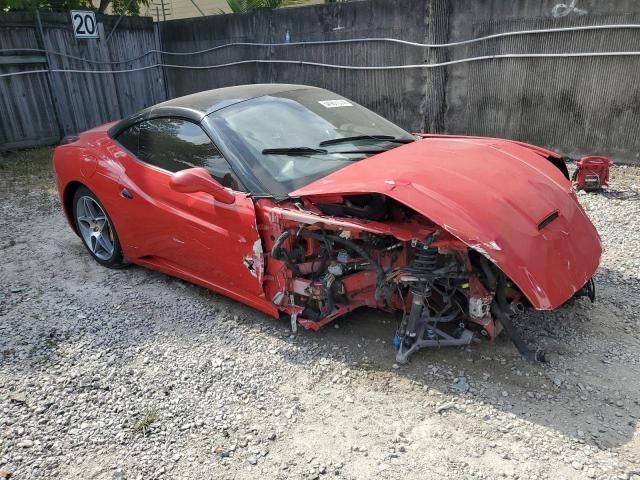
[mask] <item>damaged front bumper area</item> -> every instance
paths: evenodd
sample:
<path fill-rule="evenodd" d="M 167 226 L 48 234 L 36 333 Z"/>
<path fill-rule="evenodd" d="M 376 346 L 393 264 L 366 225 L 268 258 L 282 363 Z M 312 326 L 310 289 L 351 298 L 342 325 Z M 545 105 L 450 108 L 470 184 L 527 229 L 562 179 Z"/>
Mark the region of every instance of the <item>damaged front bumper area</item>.
<path fill-rule="evenodd" d="M 521 354 L 529 361 L 545 361 L 544 351 L 528 347 L 512 323 L 512 317 L 535 306 L 498 266 L 481 253 L 442 228 L 398 202 L 380 195 L 355 195 L 292 203 L 275 203 L 268 199 L 259 199 L 258 212 L 264 242 L 268 252 L 264 281 L 265 295 L 279 311 L 289 316 L 294 330 L 299 326 L 315 331 L 350 311 L 365 306 L 396 314 L 400 320 L 393 340 L 397 363 L 406 363 L 412 354 L 425 347 L 462 346 L 483 339 L 491 342 L 504 330 Z M 595 298 L 594 282 L 590 280 L 574 295 Z M 358 212 L 366 218 L 334 216 L 328 214 L 345 214 L 341 206 L 349 205 L 349 213 Z M 375 209 L 366 209 L 374 203 Z"/>

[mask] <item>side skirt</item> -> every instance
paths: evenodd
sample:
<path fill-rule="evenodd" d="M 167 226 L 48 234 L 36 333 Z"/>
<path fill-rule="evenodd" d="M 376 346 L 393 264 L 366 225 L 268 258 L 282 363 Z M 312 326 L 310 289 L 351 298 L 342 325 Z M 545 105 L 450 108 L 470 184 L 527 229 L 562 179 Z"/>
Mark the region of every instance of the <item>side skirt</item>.
<path fill-rule="evenodd" d="M 262 298 L 249 295 L 241 291 L 231 289 L 218 284 L 215 284 L 170 265 L 163 261 L 162 262 L 156 261 L 150 258 L 141 258 L 131 259 L 126 259 L 131 263 L 175 277 L 213 291 L 254 308 L 274 318 L 279 318 L 279 312 L 271 303 Z"/>

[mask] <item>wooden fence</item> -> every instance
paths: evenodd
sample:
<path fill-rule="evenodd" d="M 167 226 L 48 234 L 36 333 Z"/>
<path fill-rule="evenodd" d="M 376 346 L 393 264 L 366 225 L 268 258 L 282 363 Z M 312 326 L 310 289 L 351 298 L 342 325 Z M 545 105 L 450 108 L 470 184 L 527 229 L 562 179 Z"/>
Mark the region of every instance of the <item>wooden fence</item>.
<path fill-rule="evenodd" d="M 244 45 L 218 49 L 197 55 L 165 56 L 165 62 L 192 67 L 230 63 L 246 59 L 309 61 L 340 65 L 381 66 L 424 63 L 432 53 L 422 47 L 384 42 L 337 43 L 296 46 L 295 42 L 329 41 L 359 38 L 394 38 L 417 42 L 429 41 L 434 31 L 427 20 L 430 15 L 431 0 L 369 0 L 269 10 L 263 9 L 246 14 L 210 16 L 163 22 L 159 31 L 163 50 L 174 52 L 192 52 L 236 42 L 276 43 L 291 42 L 289 46 Z M 401 70 L 345 70 L 293 64 L 248 63 L 213 69 L 166 69 L 169 96 L 174 97 L 203 90 L 245 83 L 289 83 L 311 85 L 329 89 L 354 100 L 412 131 L 424 131 L 426 119 L 433 119 L 437 115 L 429 108 L 435 105 L 424 94 L 435 95 L 434 80 L 436 72 L 423 69 Z"/>
<path fill-rule="evenodd" d="M 164 100 L 166 96 L 162 73 L 159 68 L 123 73 L 69 73 L 51 72 L 59 69 L 104 71 L 133 68 L 158 62 L 158 55 L 152 53 L 135 62 L 118 63 L 157 48 L 157 38 L 151 18 L 126 17 L 122 20 L 107 43 L 107 37 L 116 24 L 118 17 L 98 15 L 98 39 L 75 39 L 68 13 L 36 13 L 20 12 L 0 14 L 0 48 L 6 51 L 0 55 L 0 74 L 40 70 L 45 72 L 0 78 L 0 150 L 9 150 L 56 143 L 61 137 L 88 129 L 100 124 L 121 118 L 136 111 Z M 46 53 L 36 50 L 46 50 L 63 54 Z M 10 52 L 6 49 L 22 49 Z"/>
<path fill-rule="evenodd" d="M 123 116 L 160 101 L 198 91 L 238 84 L 279 82 L 317 85 L 350 97 L 409 130 L 493 136 L 516 139 L 543 146 L 574 157 L 593 152 L 608 155 L 617 161 L 640 162 L 640 83 L 637 79 L 640 68 L 640 27 L 579 30 L 582 26 L 640 24 L 640 3 L 636 0 L 580 0 L 580 14 L 573 9 L 558 9 L 558 0 L 485 0 L 478 2 L 451 0 L 366 0 L 174 20 L 153 25 L 150 18 L 124 18 L 107 43 L 107 38 L 119 18 L 98 15 L 100 39 L 76 40 L 68 13 L 41 14 L 42 29 L 35 14 L 0 14 L 0 48 L 33 48 L 41 51 L 0 54 L 0 150 L 52 143 L 64 135 L 74 133 Z M 498 36 L 470 43 L 460 41 L 525 29 L 566 29 L 535 34 Z M 60 73 L 57 69 L 145 69 L 127 73 Z M 414 44 L 382 41 L 309 44 L 295 43 L 375 38 L 400 39 Z M 439 67 L 402 69 L 393 67 L 448 62 L 460 62 Z M 44 73 L 2 78 L 2 73 L 44 69 Z M 383 67 L 378 70 L 331 68 L 325 66 Z M 446 48 L 426 48 L 417 44 L 447 44 Z M 85 58 L 80 61 L 54 52 Z M 151 50 L 170 52 L 162 55 Z"/>
<path fill-rule="evenodd" d="M 588 153 L 606 154 L 619 161 L 640 162 L 640 54 L 640 28 L 569 30 L 573 27 L 640 23 L 640 2 L 636 0 L 579 0 L 580 8 L 558 8 L 575 2 L 551 0 L 368 0 L 259 11 L 246 14 L 202 17 L 164 22 L 159 31 L 163 50 L 177 52 L 209 51 L 197 55 L 165 56 L 166 63 L 181 64 L 186 69 L 166 69 L 169 97 L 240 83 L 281 82 L 321 86 L 350 97 L 409 130 L 491 136 L 514 139 L 544 146 L 575 158 Z M 298 45 L 294 42 L 367 38 L 390 38 L 429 44 L 448 44 L 489 35 L 526 30 L 560 28 L 567 31 L 501 37 L 437 48 L 385 42 L 371 42 Z M 323 67 L 313 63 L 359 66 L 382 66 L 430 64 L 459 60 L 457 64 L 426 69 L 349 70 Z M 246 63 L 208 69 L 190 68 L 239 62 L 248 59 L 289 60 L 293 63 Z M 491 55 L 561 54 L 557 57 L 490 59 Z M 565 53 L 586 53 L 603 56 L 561 57 Z M 221 46 L 239 42 L 265 43 L 270 45 Z M 482 61 L 464 62 L 472 57 L 485 57 Z M 606 52 L 628 53 L 624 55 L 610 55 Z M 271 45 L 291 41 L 291 45 Z"/>

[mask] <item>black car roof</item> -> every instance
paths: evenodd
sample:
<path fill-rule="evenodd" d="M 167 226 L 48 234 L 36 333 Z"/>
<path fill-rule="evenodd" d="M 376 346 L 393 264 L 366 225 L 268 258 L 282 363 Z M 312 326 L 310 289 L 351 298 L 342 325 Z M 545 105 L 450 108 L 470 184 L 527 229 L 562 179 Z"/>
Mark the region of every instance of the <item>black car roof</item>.
<path fill-rule="evenodd" d="M 207 115 L 228 106 L 257 97 L 299 89 L 321 89 L 304 85 L 286 84 L 252 84 L 220 88 L 200 92 L 172 99 L 147 108 L 127 117 L 116 124 L 109 130 L 109 135 L 114 137 L 133 124 L 156 117 L 176 116 L 199 122 Z"/>

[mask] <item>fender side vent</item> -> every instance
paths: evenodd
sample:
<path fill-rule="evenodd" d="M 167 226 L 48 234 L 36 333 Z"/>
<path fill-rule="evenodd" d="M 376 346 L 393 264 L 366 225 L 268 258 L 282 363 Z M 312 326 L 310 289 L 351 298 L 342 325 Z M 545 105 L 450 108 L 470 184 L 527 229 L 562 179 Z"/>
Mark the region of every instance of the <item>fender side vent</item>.
<path fill-rule="evenodd" d="M 546 227 L 552 222 L 559 217 L 559 212 L 555 211 L 547 217 L 541 222 L 539 223 L 538 228 L 539 231 L 543 230 Z"/>

